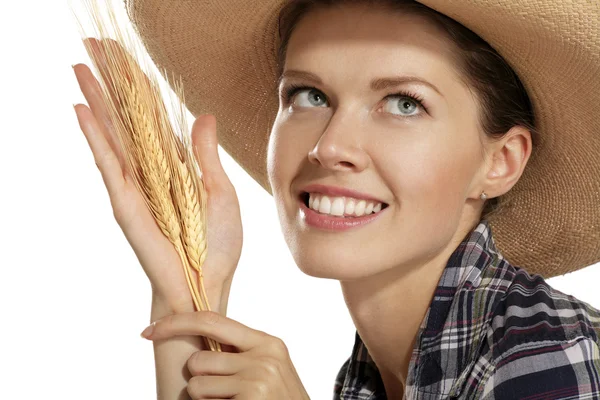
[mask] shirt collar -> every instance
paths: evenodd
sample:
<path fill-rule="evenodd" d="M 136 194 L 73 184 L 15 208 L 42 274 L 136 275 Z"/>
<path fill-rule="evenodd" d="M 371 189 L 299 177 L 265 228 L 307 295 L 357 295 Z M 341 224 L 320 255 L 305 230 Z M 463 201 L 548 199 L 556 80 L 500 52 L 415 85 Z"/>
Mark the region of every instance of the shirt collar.
<path fill-rule="evenodd" d="M 466 236 L 452 254 L 438 282 L 429 310 L 425 328 L 422 334 L 424 339 L 437 337 L 444 329 L 449 318 L 450 309 L 455 302 L 457 292 L 479 286 L 483 270 L 491 264 L 495 258 L 497 262 L 502 257 L 495 246 L 488 220 L 482 220 L 475 229 Z"/>
<path fill-rule="evenodd" d="M 479 224 L 465 237 L 452 254 L 438 282 L 432 301 L 420 326 L 410 364 L 407 380 L 407 387 L 434 382 L 444 382 L 442 394 L 458 395 L 465 377 L 460 372 L 466 369 L 474 360 L 475 346 L 478 342 L 466 344 L 462 343 L 464 356 L 459 358 L 455 371 L 444 371 L 441 360 L 443 349 L 454 341 L 451 330 L 456 321 L 457 315 L 451 308 L 457 309 L 463 307 L 484 307 L 477 310 L 477 315 L 490 316 L 493 308 L 502 295 L 502 290 L 493 291 L 494 299 L 475 299 L 465 294 L 473 291 L 480 284 L 483 270 L 490 266 L 497 267 L 503 258 L 497 249 L 492 236 L 491 228 L 487 220 L 481 220 Z M 355 342 L 342 389 L 342 398 L 354 398 L 363 400 L 377 400 L 386 399 L 384 387 L 378 369 L 357 332 L 355 333 Z M 346 397 L 350 393 L 353 397 Z M 408 389 L 406 395 L 410 394 Z"/>
<path fill-rule="evenodd" d="M 502 279 L 510 266 L 499 252 L 494 241 L 491 228 L 487 220 L 482 220 L 464 239 L 452 254 L 440 278 L 426 317 L 418 334 L 411 361 L 414 365 L 406 385 L 413 385 L 413 388 L 426 387 L 428 392 L 450 397 L 458 397 L 468 376 L 462 372 L 470 371 L 477 358 L 495 307 L 501 299 L 507 288 Z M 468 339 L 457 338 L 457 323 L 470 324 L 473 332 Z M 445 367 L 443 361 L 452 358 L 452 367 Z"/>
<path fill-rule="evenodd" d="M 378 369 L 357 331 L 355 332 L 355 342 L 352 353 L 347 365 L 347 370 L 340 393 L 340 399 L 380 400 L 386 400 L 385 388 Z"/>

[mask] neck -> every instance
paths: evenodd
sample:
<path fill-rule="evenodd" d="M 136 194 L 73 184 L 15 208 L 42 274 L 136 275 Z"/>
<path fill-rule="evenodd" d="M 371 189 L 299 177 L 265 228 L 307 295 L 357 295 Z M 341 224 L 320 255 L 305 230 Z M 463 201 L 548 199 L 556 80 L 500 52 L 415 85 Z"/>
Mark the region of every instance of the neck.
<path fill-rule="evenodd" d="M 464 236 L 463 230 L 459 229 L 454 239 L 449 241 L 448 245 L 432 259 L 412 265 L 403 265 L 360 280 L 340 282 L 346 304 L 358 332 L 380 372 L 388 398 L 402 398 L 405 389 L 413 349 L 420 326 L 425 317 L 440 278 L 450 257 Z"/>

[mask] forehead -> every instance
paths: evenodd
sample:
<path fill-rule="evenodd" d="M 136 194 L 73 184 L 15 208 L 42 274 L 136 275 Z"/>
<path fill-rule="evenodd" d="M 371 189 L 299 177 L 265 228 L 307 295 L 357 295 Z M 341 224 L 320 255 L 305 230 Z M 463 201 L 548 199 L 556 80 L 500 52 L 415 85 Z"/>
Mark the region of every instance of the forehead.
<path fill-rule="evenodd" d="M 341 4 L 334 6 L 315 8 L 300 19 L 289 40 L 286 53 L 286 68 L 303 68 L 322 72 L 331 67 L 351 73 L 353 69 L 363 77 L 366 70 L 376 73 L 402 72 L 419 76 L 446 74 L 456 74 L 455 67 L 457 48 L 441 28 L 424 16 L 399 10 L 392 10 L 379 6 L 367 6 L 360 4 Z"/>

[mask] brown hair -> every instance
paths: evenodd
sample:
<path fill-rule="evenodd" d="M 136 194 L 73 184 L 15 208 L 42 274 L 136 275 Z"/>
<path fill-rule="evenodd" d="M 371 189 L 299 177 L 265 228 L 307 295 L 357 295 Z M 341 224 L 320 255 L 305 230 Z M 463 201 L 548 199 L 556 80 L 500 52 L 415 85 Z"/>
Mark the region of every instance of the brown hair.
<path fill-rule="evenodd" d="M 465 78 L 465 82 L 473 91 L 480 104 L 480 124 L 485 134 L 492 139 L 500 139 L 514 126 L 520 125 L 531 131 L 532 145 L 536 146 L 538 141 L 534 115 L 531 102 L 523 85 L 517 75 L 505 60 L 486 42 L 476 34 L 458 22 L 414 0 L 289 0 L 279 13 L 279 31 L 278 64 L 280 76 L 283 71 L 288 42 L 294 29 L 303 16 L 316 7 L 363 3 L 388 7 L 393 10 L 408 12 L 427 18 L 443 30 L 459 49 L 458 68 Z M 486 201 L 480 219 L 485 219 L 500 212 L 503 205 L 499 196 Z"/>

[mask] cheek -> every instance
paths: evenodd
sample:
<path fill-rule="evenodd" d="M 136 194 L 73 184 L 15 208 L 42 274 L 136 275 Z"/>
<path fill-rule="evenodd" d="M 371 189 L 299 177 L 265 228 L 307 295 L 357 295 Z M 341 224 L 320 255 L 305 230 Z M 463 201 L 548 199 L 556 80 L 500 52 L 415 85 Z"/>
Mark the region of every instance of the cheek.
<path fill-rule="evenodd" d="M 386 174 L 385 179 L 401 203 L 412 212 L 426 213 L 433 218 L 439 218 L 440 214 L 448 215 L 462 210 L 466 195 L 466 191 L 475 171 L 476 166 L 474 161 L 479 153 L 478 147 L 473 143 L 467 143 L 458 139 L 459 135 L 453 135 L 447 132 L 443 136 L 437 132 L 428 131 L 431 140 L 422 140 L 411 143 L 391 143 L 384 147 L 387 151 L 380 153 L 386 167 L 381 169 Z M 391 147 L 397 150 L 390 152 Z M 434 140 L 434 136 L 441 139 Z"/>
<path fill-rule="evenodd" d="M 317 143 L 330 118 L 327 113 L 300 114 L 296 117 L 280 110 L 272 128 L 269 143 L 267 165 L 269 179 L 273 179 L 272 184 L 280 183 L 286 179 L 291 180 L 296 173 L 300 173 L 302 168 L 307 168 L 303 163 L 308 163 L 308 154 Z"/>
<path fill-rule="evenodd" d="M 281 149 L 282 144 L 278 134 L 276 126 L 274 126 L 270 134 L 267 153 L 267 172 L 269 181 L 273 192 L 273 195 L 276 199 L 281 187 L 281 166 L 280 164 L 282 148 Z"/>
<path fill-rule="evenodd" d="M 289 194 L 292 181 L 300 172 L 310 150 L 309 136 L 300 131 L 292 129 L 289 124 L 276 119 L 271 132 L 269 140 L 267 156 L 267 168 L 268 176 L 273 192 L 273 196 L 278 203 L 282 202 L 285 196 Z"/>
<path fill-rule="evenodd" d="M 290 172 L 288 172 L 289 164 L 282 161 L 288 156 L 284 140 L 283 142 L 274 129 L 271 133 L 268 150 L 267 163 L 267 168 L 268 176 L 272 191 L 273 199 L 275 203 L 277 212 L 281 222 L 286 219 L 286 213 L 285 209 L 286 199 L 288 197 L 289 189 L 286 192 L 286 183 L 289 179 Z"/>

